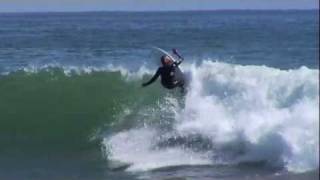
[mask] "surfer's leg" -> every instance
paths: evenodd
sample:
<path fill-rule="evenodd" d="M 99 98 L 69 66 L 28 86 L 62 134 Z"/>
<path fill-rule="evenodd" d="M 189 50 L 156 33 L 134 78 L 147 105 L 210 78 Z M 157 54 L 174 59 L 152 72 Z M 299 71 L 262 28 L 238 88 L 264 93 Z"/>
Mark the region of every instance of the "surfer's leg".
<path fill-rule="evenodd" d="M 187 93 L 186 92 L 185 88 L 182 86 L 180 88 L 180 92 L 183 94 Z"/>
<path fill-rule="evenodd" d="M 180 83 L 178 87 L 180 88 L 180 92 L 183 94 L 187 93 L 186 92 L 185 86 L 184 83 Z"/>

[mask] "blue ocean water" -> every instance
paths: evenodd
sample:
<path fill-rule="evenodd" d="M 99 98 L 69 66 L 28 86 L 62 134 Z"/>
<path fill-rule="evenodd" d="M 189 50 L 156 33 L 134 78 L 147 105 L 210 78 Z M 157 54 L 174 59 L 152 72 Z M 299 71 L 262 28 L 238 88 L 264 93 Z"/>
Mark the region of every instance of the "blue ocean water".
<path fill-rule="evenodd" d="M 240 64 L 246 64 L 263 65 L 285 69 L 294 68 L 305 66 L 312 68 L 318 68 L 318 29 L 319 20 L 316 11 L 227 11 L 181 12 L 165 12 L 109 13 L 105 12 L 89 13 L 32 13 L 0 14 L 1 60 L 1 71 L 9 71 L 30 65 L 41 65 L 51 63 L 58 63 L 70 65 L 88 65 L 97 66 L 110 63 L 129 64 L 138 68 L 143 63 L 150 63 L 150 47 L 157 46 L 166 49 L 176 48 L 182 51 L 185 57 L 191 61 L 199 61 L 205 59 L 212 59 Z"/>
<path fill-rule="evenodd" d="M 319 18 L 317 10 L 271 10 L 261 11 L 234 10 L 230 11 L 138 12 L 20 13 L 0 13 L 0 179 L 168 179 L 172 178 L 191 179 L 277 179 L 303 178 L 316 179 L 319 172 L 319 135 L 319 80 Z M 185 96 L 163 89 L 158 83 L 142 90 L 141 83 L 149 79 L 159 64 L 159 52 L 153 50 L 154 46 L 169 50 L 176 48 L 186 58 L 181 68 L 192 77 L 188 92 Z"/>

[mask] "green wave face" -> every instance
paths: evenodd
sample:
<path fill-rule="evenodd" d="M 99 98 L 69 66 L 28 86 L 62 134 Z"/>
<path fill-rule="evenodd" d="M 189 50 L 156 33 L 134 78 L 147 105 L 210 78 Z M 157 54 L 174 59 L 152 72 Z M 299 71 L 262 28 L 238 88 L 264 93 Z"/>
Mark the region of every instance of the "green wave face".
<path fill-rule="evenodd" d="M 2 151 L 12 151 L 13 148 L 23 151 L 39 149 L 51 150 L 68 150 L 72 151 L 79 148 L 98 147 L 100 142 L 97 136 L 100 130 L 115 120 L 115 116 L 122 112 L 123 107 L 139 102 L 143 104 L 151 101 L 144 99 L 155 95 L 152 89 L 144 89 L 140 88 L 141 80 L 128 81 L 118 72 L 94 72 L 89 74 L 73 75 L 65 75 L 61 69 L 51 69 L 35 73 L 18 72 L 8 75 L 0 77 L 0 143 Z M 141 98 L 141 94 L 151 94 Z"/>

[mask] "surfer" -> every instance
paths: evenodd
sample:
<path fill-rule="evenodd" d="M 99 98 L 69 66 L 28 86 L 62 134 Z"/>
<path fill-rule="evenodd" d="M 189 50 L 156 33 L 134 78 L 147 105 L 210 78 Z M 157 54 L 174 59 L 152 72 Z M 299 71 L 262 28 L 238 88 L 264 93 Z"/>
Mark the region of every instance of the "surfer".
<path fill-rule="evenodd" d="M 182 92 L 186 91 L 185 90 L 185 80 L 184 75 L 178 66 L 182 63 L 183 59 L 181 57 L 179 61 L 175 62 L 171 57 L 167 55 L 163 55 L 161 58 L 161 62 L 162 66 L 158 68 L 158 69 L 152 78 L 147 82 L 142 84 L 143 87 L 147 86 L 153 83 L 160 75 L 161 77 L 161 82 L 162 86 L 168 89 L 173 89 L 177 87 L 180 87 Z M 177 54 L 176 50 L 174 48 L 173 53 Z"/>

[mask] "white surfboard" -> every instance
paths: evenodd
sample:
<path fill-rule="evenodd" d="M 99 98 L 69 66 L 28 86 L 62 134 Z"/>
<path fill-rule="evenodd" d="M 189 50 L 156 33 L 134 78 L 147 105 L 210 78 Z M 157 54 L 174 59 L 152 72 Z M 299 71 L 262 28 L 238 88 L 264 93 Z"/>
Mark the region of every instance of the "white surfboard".
<path fill-rule="evenodd" d="M 158 47 L 153 47 L 153 49 L 155 49 L 170 57 L 173 61 L 177 62 L 178 61 L 174 58 L 173 58 L 171 54 L 164 50 Z"/>
<path fill-rule="evenodd" d="M 123 162 L 116 160 L 109 160 L 108 163 L 108 168 L 113 171 L 121 171 L 125 170 L 131 166 L 131 165 L 132 164 Z"/>

